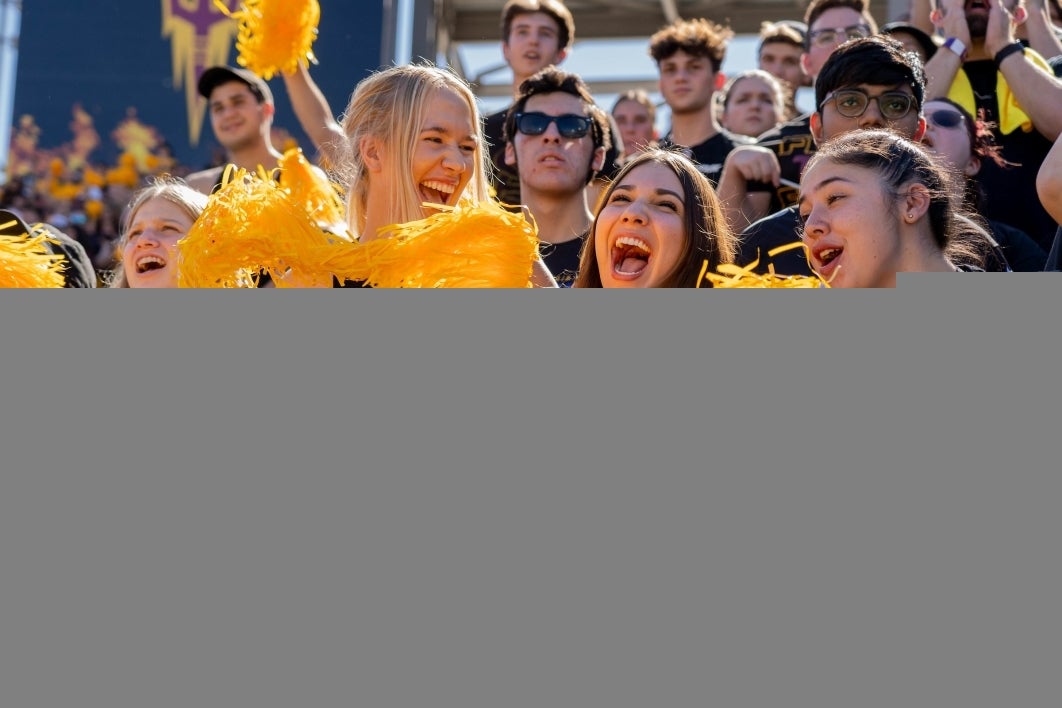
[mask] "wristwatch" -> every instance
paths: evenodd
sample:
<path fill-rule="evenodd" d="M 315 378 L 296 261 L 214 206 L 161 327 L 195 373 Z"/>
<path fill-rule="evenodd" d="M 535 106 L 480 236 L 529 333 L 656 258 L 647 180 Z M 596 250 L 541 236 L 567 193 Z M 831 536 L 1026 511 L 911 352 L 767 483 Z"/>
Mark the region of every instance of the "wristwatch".
<path fill-rule="evenodd" d="M 998 70 L 1002 62 L 1013 53 L 1025 53 L 1025 47 L 1019 40 L 1007 45 L 996 53 L 994 57 L 994 61 Z"/>
<path fill-rule="evenodd" d="M 966 46 L 959 38 L 952 37 L 945 40 L 942 47 L 950 50 L 960 57 L 961 61 L 965 62 L 968 55 L 968 51 Z"/>

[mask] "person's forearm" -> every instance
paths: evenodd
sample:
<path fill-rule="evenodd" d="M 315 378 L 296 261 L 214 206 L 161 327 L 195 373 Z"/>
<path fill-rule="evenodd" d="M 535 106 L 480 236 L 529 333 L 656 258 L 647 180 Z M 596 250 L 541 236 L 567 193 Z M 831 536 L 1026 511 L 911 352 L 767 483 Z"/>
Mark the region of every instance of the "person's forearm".
<path fill-rule="evenodd" d="M 1051 25 L 1049 13 L 1043 4 L 1029 3 L 1028 10 L 1028 18 L 1023 25 L 1025 29 L 1029 47 L 1045 58 L 1050 58 L 1055 56 L 1062 55 L 1062 44 Z"/>
<path fill-rule="evenodd" d="M 931 20 L 930 15 L 933 9 L 933 4 L 932 0 L 911 0 L 910 7 L 910 17 L 909 22 L 932 37 L 935 33 L 936 29 Z"/>
<path fill-rule="evenodd" d="M 531 284 L 535 287 L 555 288 L 558 287 L 556 280 L 540 258 L 536 258 L 533 264 L 531 278 Z"/>
<path fill-rule="evenodd" d="M 335 119 L 326 98 L 309 75 L 308 70 L 300 65 L 293 75 L 282 74 L 292 107 L 303 130 L 310 138 L 319 152 L 334 166 L 342 163 L 345 159 L 347 138 L 342 128 Z"/>
<path fill-rule="evenodd" d="M 1000 66 L 1000 70 L 1019 105 L 1032 121 L 1035 128 L 1049 140 L 1055 141 L 1062 132 L 1062 110 L 1058 110 L 1062 103 L 1062 82 L 1024 56 L 1019 51 L 1004 59 Z"/>
<path fill-rule="evenodd" d="M 947 97 L 949 91 L 961 66 L 961 58 L 949 49 L 939 48 L 925 66 L 926 82 L 925 101 Z"/>
<path fill-rule="evenodd" d="M 724 169 L 717 189 L 717 193 L 730 230 L 735 233 L 740 233 L 752 223 L 767 215 L 770 203 L 770 192 L 760 192 L 750 193 L 747 189 L 747 181 L 734 169 Z"/>
<path fill-rule="evenodd" d="M 1060 224 L 1062 224 L 1062 138 L 1058 138 L 1055 142 L 1041 166 L 1037 176 L 1036 184 L 1037 192 L 1041 202 L 1050 215 Z"/>

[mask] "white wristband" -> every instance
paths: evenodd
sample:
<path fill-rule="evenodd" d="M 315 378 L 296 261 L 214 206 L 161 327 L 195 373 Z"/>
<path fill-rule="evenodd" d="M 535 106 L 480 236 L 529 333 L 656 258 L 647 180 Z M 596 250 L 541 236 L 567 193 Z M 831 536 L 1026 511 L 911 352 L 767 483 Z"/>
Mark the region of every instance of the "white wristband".
<path fill-rule="evenodd" d="M 941 47 L 948 49 L 958 55 L 961 61 L 965 61 L 967 57 L 968 53 L 967 47 L 965 45 L 959 38 L 952 37 L 945 40 Z"/>

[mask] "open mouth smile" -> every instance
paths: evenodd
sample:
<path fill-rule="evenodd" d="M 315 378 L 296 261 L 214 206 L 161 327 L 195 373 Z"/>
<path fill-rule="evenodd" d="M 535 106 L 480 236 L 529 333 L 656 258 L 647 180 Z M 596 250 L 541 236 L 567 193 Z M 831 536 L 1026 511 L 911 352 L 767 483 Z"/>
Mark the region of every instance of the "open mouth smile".
<path fill-rule="evenodd" d="M 421 183 L 421 193 L 423 200 L 432 203 L 445 205 L 449 205 L 451 199 L 456 191 L 456 185 L 451 183 L 435 180 L 430 180 Z"/>
<path fill-rule="evenodd" d="M 840 269 L 841 261 L 844 251 L 844 247 L 828 247 L 815 251 L 814 258 L 817 264 L 815 268 L 816 272 L 828 282 L 836 273 Z"/>
<path fill-rule="evenodd" d="M 141 274 L 164 269 L 167 265 L 166 260 L 154 255 L 145 255 L 136 260 L 135 265 L 137 274 Z"/>
<path fill-rule="evenodd" d="M 631 236 L 621 236 L 612 247 L 611 255 L 612 275 L 619 280 L 634 280 L 640 277 L 648 267 L 652 257 L 652 251 L 649 245 L 642 239 Z"/>

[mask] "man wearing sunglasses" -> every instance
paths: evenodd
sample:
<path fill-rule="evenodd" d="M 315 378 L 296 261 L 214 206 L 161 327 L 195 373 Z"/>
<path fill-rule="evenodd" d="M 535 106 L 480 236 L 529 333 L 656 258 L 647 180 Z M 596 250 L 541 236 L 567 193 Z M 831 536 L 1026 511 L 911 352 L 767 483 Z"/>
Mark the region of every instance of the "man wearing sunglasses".
<path fill-rule="evenodd" d="M 1053 143 L 1062 132 L 1062 82 L 1057 78 L 1062 72 L 1062 62 L 1052 68 L 1042 56 L 1016 39 L 1016 29 L 1030 16 L 1022 0 L 940 0 L 930 17 L 945 38 L 942 48 L 927 63 L 927 95 L 934 98 L 947 97 L 964 107 L 969 113 L 995 125 L 993 132 L 1007 166 L 986 165 L 976 178 L 986 195 L 983 214 L 987 218 L 1010 224 L 1026 232 L 1046 250 L 1050 248 L 1056 225 L 1036 196 L 1035 181 L 1037 172 Z"/>
<path fill-rule="evenodd" d="M 728 155 L 719 184 L 719 193 L 731 227 L 738 232 L 750 223 L 786 206 L 795 205 L 800 174 L 815 148 L 810 126 L 810 114 L 805 114 L 767 131 L 758 138 L 755 146 L 740 146 Z M 801 64 L 813 84 L 824 64 L 835 49 L 846 41 L 877 34 L 877 24 L 869 12 L 867 0 L 812 0 L 805 11 L 805 22 L 808 27 Z"/>
<path fill-rule="evenodd" d="M 570 287 L 578 271 L 580 252 L 592 222 L 586 189 L 603 165 L 610 143 L 608 114 L 597 106 L 580 76 L 548 67 L 524 82 L 516 101 L 507 113 L 504 126 L 505 146 L 504 161 L 518 176 L 521 199 L 537 225 L 541 257 L 560 287 Z"/>
<path fill-rule="evenodd" d="M 559 0 L 508 0 L 501 11 L 502 53 L 506 63 L 512 72 L 512 89 L 514 101 L 518 96 L 522 83 L 549 65 L 560 66 L 572 49 L 575 36 L 575 22 L 570 10 Z M 503 133 L 508 108 L 487 115 L 484 119 L 484 136 L 489 146 L 489 154 L 493 167 L 491 179 L 499 200 L 504 204 L 515 205 L 524 203 L 519 186 L 519 176 L 505 161 L 506 142 Z M 614 147 L 609 150 L 602 174 L 606 176 L 618 171 L 619 150 Z M 618 128 L 609 125 L 612 144 L 618 146 Z"/>

